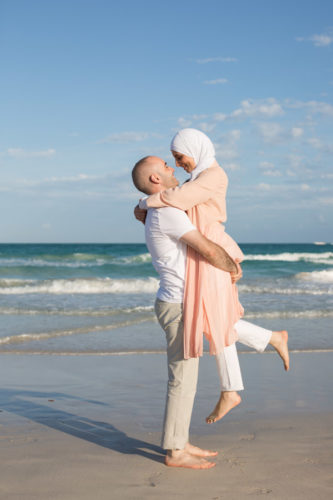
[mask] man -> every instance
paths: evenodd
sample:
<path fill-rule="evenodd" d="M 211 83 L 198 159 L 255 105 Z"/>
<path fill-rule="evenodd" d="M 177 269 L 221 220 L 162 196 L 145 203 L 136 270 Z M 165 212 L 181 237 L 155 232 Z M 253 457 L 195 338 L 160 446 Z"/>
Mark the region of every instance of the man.
<path fill-rule="evenodd" d="M 198 376 L 198 358 L 184 359 L 183 344 L 182 303 L 185 277 L 186 245 L 190 246 L 211 264 L 233 274 L 235 280 L 241 276 L 235 263 L 223 249 L 203 236 L 191 223 L 185 212 L 172 207 L 157 209 L 149 209 L 145 224 L 146 243 L 151 254 L 153 264 L 160 276 L 160 284 L 155 305 L 155 311 L 159 322 L 166 334 L 169 378 L 162 439 L 162 447 L 167 450 L 165 463 L 169 466 L 199 469 L 207 469 L 216 465 L 206 458 L 216 456 L 217 452 L 201 449 L 189 444 L 189 429 Z M 152 194 L 178 185 L 178 181 L 174 176 L 174 169 L 158 157 L 150 156 L 138 161 L 132 172 L 133 181 L 137 189 L 147 194 Z M 232 361 L 232 371 L 237 381 L 242 380 L 236 351 L 234 347 L 230 354 Z"/>

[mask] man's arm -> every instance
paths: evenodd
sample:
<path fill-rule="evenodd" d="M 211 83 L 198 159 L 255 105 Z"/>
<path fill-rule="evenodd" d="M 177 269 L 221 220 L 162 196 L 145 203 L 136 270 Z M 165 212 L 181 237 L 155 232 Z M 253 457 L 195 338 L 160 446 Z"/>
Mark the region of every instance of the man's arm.
<path fill-rule="evenodd" d="M 194 230 L 186 233 L 181 237 L 181 241 L 182 241 L 192 248 L 208 261 L 213 266 L 230 273 L 235 274 L 239 273 L 237 265 L 225 250 L 221 247 L 205 237 L 198 230 Z"/>

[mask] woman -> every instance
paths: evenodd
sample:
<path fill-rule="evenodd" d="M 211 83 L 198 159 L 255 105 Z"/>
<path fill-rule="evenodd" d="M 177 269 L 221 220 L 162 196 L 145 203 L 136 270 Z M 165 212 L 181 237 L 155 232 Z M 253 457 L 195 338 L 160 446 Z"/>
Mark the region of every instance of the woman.
<path fill-rule="evenodd" d="M 210 344 L 210 353 L 216 355 L 220 374 L 222 389 L 219 401 L 211 415 L 206 419 L 209 424 L 221 419 L 229 409 L 240 402 L 240 397 L 234 391 L 226 391 L 223 381 L 226 348 L 238 340 L 262 352 L 268 343 L 272 344 L 283 359 L 285 368 L 289 370 L 289 360 L 287 344 L 288 336 L 286 331 L 274 332 L 262 329 L 240 319 L 244 313 L 238 298 L 237 286 L 232 281 L 229 273 L 217 270 L 211 266 L 189 247 L 188 247 L 185 289 L 184 294 L 184 359 L 203 355 L 203 331 Z M 241 262 L 244 257 L 242 251 L 234 240 L 225 233 L 223 224 L 226 220 L 226 193 L 228 181 L 226 174 L 216 161 L 214 146 L 208 137 L 199 130 L 187 128 L 177 133 L 171 143 L 171 150 L 177 165 L 192 175 L 190 181 L 181 186 L 152 195 L 140 202 L 140 208 L 172 206 L 186 211 L 191 221 L 203 235 L 223 247 L 236 262 Z"/>

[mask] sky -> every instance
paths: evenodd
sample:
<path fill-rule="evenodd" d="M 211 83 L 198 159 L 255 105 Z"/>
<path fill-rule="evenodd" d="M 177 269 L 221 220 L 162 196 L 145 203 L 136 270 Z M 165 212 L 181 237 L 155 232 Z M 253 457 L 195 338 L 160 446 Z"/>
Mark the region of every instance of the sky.
<path fill-rule="evenodd" d="M 137 160 L 149 154 L 158 155 L 174 166 L 169 149 L 171 138 L 180 128 L 191 127 L 205 131 L 215 144 L 218 161 L 229 177 L 226 230 L 239 242 L 333 242 L 332 142 L 333 118 L 333 2 L 329 0 L 170 0 L 162 2 L 147 0 L 56 0 L 1 0 L 0 5 L 0 213 L 0 242 L 144 242 L 143 226 L 131 215 L 140 195 L 131 184 L 131 169 Z M 187 176 L 177 167 L 176 174 L 182 183 Z"/>

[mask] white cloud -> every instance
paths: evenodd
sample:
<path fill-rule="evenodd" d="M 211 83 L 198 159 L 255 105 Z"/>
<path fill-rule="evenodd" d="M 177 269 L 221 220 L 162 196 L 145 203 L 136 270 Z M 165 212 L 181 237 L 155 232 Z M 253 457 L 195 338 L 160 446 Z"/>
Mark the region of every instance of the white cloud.
<path fill-rule="evenodd" d="M 99 143 L 121 143 L 140 142 L 152 137 L 156 137 L 159 135 L 157 134 L 145 132 L 134 132 L 126 131 L 128 132 L 116 133 L 111 134 L 105 138 L 98 141 L 96 142 Z"/>
<path fill-rule="evenodd" d="M 216 123 L 202 122 L 200 123 L 199 124 L 199 129 L 206 133 L 208 133 L 214 130 L 216 126 Z"/>
<path fill-rule="evenodd" d="M 296 168 L 300 167 L 303 161 L 303 157 L 300 156 L 295 154 L 290 154 L 287 156 L 287 160 L 291 168 Z"/>
<path fill-rule="evenodd" d="M 45 179 L 43 182 L 48 183 L 60 183 L 75 182 L 88 181 L 102 179 L 106 177 L 104 176 L 93 176 L 85 174 L 79 174 L 75 176 L 59 177 L 53 177 Z"/>
<path fill-rule="evenodd" d="M 225 78 L 217 78 L 219 79 L 204 81 L 204 84 L 210 85 L 223 84 L 227 83 L 229 81 Z"/>
<path fill-rule="evenodd" d="M 314 137 L 307 139 L 307 141 L 306 142 L 312 147 L 317 150 L 324 152 L 332 153 L 333 151 L 333 146 L 331 145 L 325 144 L 321 139 Z"/>
<path fill-rule="evenodd" d="M 307 37 L 296 37 L 296 40 L 299 42 L 309 41 L 314 43 L 313 44 L 317 47 L 326 47 L 330 45 L 333 41 L 333 34 L 331 30 L 330 32 L 326 33 L 319 34 L 315 34 L 311 36 Z"/>
<path fill-rule="evenodd" d="M 241 136 L 241 131 L 237 129 L 235 129 L 230 131 L 226 134 L 229 139 L 231 142 L 235 142 L 239 140 Z"/>
<path fill-rule="evenodd" d="M 275 169 L 275 167 L 273 163 L 266 161 L 262 161 L 261 163 L 260 161 L 259 167 L 262 171 L 262 174 L 266 176 L 275 177 L 279 177 L 282 175 L 280 171 Z"/>
<path fill-rule="evenodd" d="M 319 198 L 319 202 L 323 205 L 333 205 L 333 197 L 330 197 L 326 198 Z"/>
<path fill-rule="evenodd" d="M 259 134 L 264 141 L 264 142 L 271 143 L 275 143 L 280 142 L 283 136 L 283 129 L 280 124 L 279 124 L 275 122 L 264 122 L 256 124 L 258 129 L 259 133 Z"/>
<path fill-rule="evenodd" d="M 137 199 L 138 195 L 132 183 L 129 169 L 124 169 L 116 173 L 98 176 L 84 174 L 62 177 L 54 177 L 34 180 L 21 178 L 11 182 L 6 187 L 7 192 L 22 196 L 57 199 L 68 198 L 83 199 L 106 199 L 104 200 L 117 199 L 121 200 L 130 199 Z"/>
<path fill-rule="evenodd" d="M 178 125 L 182 128 L 186 128 L 191 126 L 192 124 L 192 120 L 188 119 L 184 117 L 180 117 L 178 120 Z"/>
<path fill-rule="evenodd" d="M 301 128 L 297 127 L 293 127 L 291 130 L 291 133 L 292 137 L 297 138 L 302 136 L 304 132 L 305 131 Z"/>
<path fill-rule="evenodd" d="M 261 191 L 269 191 L 271 189 L 271 185 L 264 183 L 260 183 L 259 185 L 258 183 L 257 189 Z"/>
<path fill-rule="evenodd" d="M 273 122 L 262 122 L 257 124 L 257 128 L 262 139 L 267 143 L 276 143 L 293 139 L 297 139 L 303 136 L 304 130 L 298 127 L 294 127 L 289 130 L 285 130 L 279 123 Z"/>
<path fill-rule="evenodd" d="M 282 175 L 280 171 L 276 170 L 269 170 L 265 171 L 262 171 L 263 175 L 273 177 L 280 177 Z"/>
<path fill-rule="evenodd" d="M 308 184 L 303 183 L 300 187 L 302 191 L 308 191 L 310 190 L 310 186 Z"/>
<path fill-rule="evenodd" d="M 229 114 L 221 112 L 214 113 L 213 115 L 193 115 L 185 117 L 183 116 L 178 119 L 178 124 L 183 127 L 192 126 L 194 122 L 204 119 L 206 123 L 217 122 L 223 122 L 230 119 L 243 119 L 255 117 L 262 117 L 271 118 L 271 117 L 283 115 L 284 111 L 280 103 L 274 98 L 268 98 L 266 99 L 260 99 L 256 100 L 250 99 L 244 100 L 240 103 L 240 107 Z M 204 83 L 214 84 L 218 82 L 218 80 L 212 80 Z"/>
<path fill-rule="evenodd" d="M 222 164 L 223 168 L 225 168 L 227 170 L 233 171 L 238 170 L 240 169 L 240 165 L 237 163 L 231 162 L 227 162 Z"/>
<path fill-rule="evenodd" d="M 263 162 L 260 162 L 259 166 L 261 167 L 259 168 L 267 169 L 271 169 L 275 168 L 274 164 L 270 162 L 266 161 L 261 161 Z"/>
<path fill-rule="evenodd" d="M 240 108 L 239 108 L 232 112 L 230 116 L 234 118 L 258 116 L 274 117 L 275 116 L 281 115 L 284 113 L 282 108 L 275 98 L 269 98 L 265 99 L 257 100 L 248 99 L 241 102 Z"/>
<path fill-rule="evenodd" d="M 55 155 L 56 151 L 53 149 L 44 150 L 40 151 L 28 151 L 21 148 L 9 148 L 7 151 L 8 156 L 18 158 L 27 158 L 50 157 Z"/>
<path fill-rule="evenodd" d="M 298 101 L 286 100 L 285 103 L 286 107 L 293 109 L 306 109 L 310 110 L 310 112 L 314 113 L 318 113 L 330 116 L 333 116 L 333 107 L 331 104 L 321 101 Z"/>
<path fill-rule="evenodd" d="M 215 146 L 216 154 L 217 158 L 222 161 L 229 161 L 227 169 L 234 170 L 239 168 L 239 165 L 230 161 L 238 158 L 237 143 L 239 141 L 241 134 L 240 130 L 234 129 L 220 136 L 221 142 L 215 142 Z"/>
<path fill-rule="evenodd" d="M 238 154 L 236 150 L 229 145 L 216 145 L 215 148 L 217 157 L 222 160 L 230 160 L 234 159 L 238 157 Z"/>
<path fill-rule="evenodd" d="M 216 113 L 213 115 L 213 119 L 218 122 L 223 121 L 225 121 L 227 117 L 227 115 L 223 113 Z"/>
<path fill-rule="evenodd" d="M 311 145 L 313 148 L 318 149 L 322 149 L 323 145 L 322 141 L 320 139 L 316 138 L 312 137 L 314 138 L 309 138 L 307 141 L 307 143 Z"/>
<path fill-rule="evenodd" d="M 236 62 L 239 60 L 233 57 L 211 57 L 209 58 L 202 59 L 198 59 L 194 62 L 196 62 L 199 64 L 205 64 L 215 62 L 224 62 L 222 63 Z"/>
<path fill-rule="evenodd" d="M 179 127 L 184 128 L 190 127 L 192 125 L 193 121 L 205 120 L 205 119 L 209 118 L 209 115 L 203 114 L 193 114 L 193 115 L 186 117 L 183 116 L 178 118 L 178 123 Z"/>

